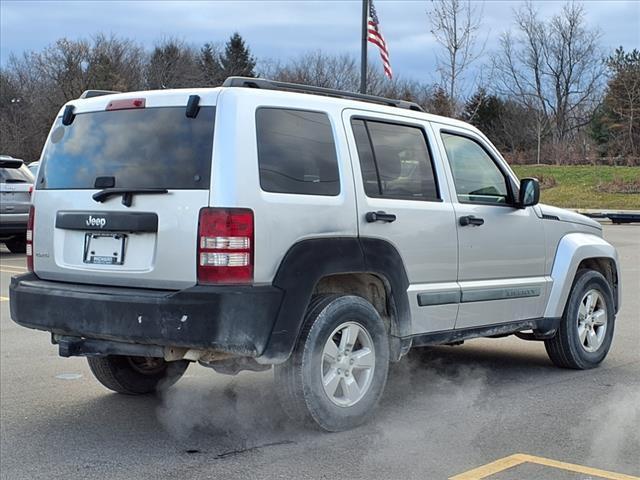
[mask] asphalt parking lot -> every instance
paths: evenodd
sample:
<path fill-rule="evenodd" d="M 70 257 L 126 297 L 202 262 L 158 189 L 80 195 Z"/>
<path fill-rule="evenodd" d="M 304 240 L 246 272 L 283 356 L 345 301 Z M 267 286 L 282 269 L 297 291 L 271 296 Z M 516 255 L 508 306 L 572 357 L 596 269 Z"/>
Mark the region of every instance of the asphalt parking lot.
<path fill-rule="evenodd" d="M 20 328 L 9 319 L 8 287 L 11 276 L 24 271 L 24 256 L 0 252 L 0 415 L 1 419 L 0 470 L 2 479 L 216 479 L 413 479 L 500 480 L 533 479 L 631 479 L 640 474 L 640 225 L 606 226 L 604 236 L 618 248 L 623 270 L 623 308 L 618 316 L 613 348 L 602 367 L 589 371 L 560 370 L 550 364 L 542 344 L 512 338 L 475 340 L 458 347 L 416 349 L 392 368 L 383 401 L 373 422 L 352 431 L 334 434 L 304 430 L 289 422 L 277 403 L 271 373 L 243 373 L 231 378 L 197 365 L 190 366 L 186 376 L 174 387 L 155 397 L 126 397 L 108 392 L 94 380 L 83 358 L 61 359 L 46 333 Z"/>

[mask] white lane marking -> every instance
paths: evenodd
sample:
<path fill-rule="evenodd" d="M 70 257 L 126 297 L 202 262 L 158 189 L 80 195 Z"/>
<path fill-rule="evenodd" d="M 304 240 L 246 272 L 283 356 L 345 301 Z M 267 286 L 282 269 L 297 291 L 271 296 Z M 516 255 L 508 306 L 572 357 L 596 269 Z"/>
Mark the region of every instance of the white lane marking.
<path fill-rule="evenodd" d="M 65 380 L 76 380 L 82 378 L 82 374 L 76 373 L 63 373 L 56 375 L 57 380 L 58 379 Z"/>

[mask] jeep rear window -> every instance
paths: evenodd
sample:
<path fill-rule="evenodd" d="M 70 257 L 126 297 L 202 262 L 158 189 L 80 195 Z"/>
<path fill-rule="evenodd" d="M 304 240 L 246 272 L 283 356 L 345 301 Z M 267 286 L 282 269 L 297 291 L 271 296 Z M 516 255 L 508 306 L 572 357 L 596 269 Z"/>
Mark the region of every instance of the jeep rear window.
<path fill-rule="evenodd" d="M 61 117 L 57 119 L 44 154 L 40 170 L 39 189 L 93 189 L 97 177 L 115 177 L 115 187 L 134 188 L 209 189 L 210 179 L 215 107 L 201 107 L 196 118 L 186 118 L 184 106 L 95 112 L 77 114 L 71 125 L 63 126 Z"/>
<path fill-rule="evenodd" d="M 259 108 L 256 113 L 257 145 L 261 188 L 269 192 L 333 196 L 340 194 L 339 173 L 334 139 L 330 121 L 326 113 L 276 108 Z"/>

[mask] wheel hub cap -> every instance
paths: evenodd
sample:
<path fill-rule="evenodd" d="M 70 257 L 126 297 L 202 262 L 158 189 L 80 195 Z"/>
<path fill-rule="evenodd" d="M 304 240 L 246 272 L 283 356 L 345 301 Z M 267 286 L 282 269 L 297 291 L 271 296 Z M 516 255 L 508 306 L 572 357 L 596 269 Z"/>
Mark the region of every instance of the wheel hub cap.
<path fill-rule="evenodd" d="M 337 405 L 344 407 L 349 407 L 354 405 L 362 399 L 370 387 L 375 366 L 375 351 L 371 337 L 364 327 L 354 322 L 345 322 L 335 329 L 324 346 L 321 365 L 321 377 L 324 390 L 330 400 Z"/>
<path fill-rule="evenodd" d="M 591 353 L 595 352 L 599 349 L 603 342 L 606 334 L 608 317 L 604 297 L 599 291 L 592 289 L 587 292 L 582 299 L 578 311 L 577 326 L 579 341 L 584 350 Z"/>

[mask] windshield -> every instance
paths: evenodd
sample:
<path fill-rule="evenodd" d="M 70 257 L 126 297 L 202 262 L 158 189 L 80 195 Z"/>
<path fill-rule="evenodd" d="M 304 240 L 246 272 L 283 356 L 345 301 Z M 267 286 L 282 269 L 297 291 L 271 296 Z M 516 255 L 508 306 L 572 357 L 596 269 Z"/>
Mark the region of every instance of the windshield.
<path fill-rule="evenodd" d="M 94 189 L 97 177 L 113 177 L 117 188 L 209 189 L 214 125 L 215 107 L 201 107 L 196 118 L 186 118 L 184 106 L 96 112 L 78 114 L 71 125 L 63 126 L 61 117 L 57 119 L 42 159 L 38 189 Z"/>

